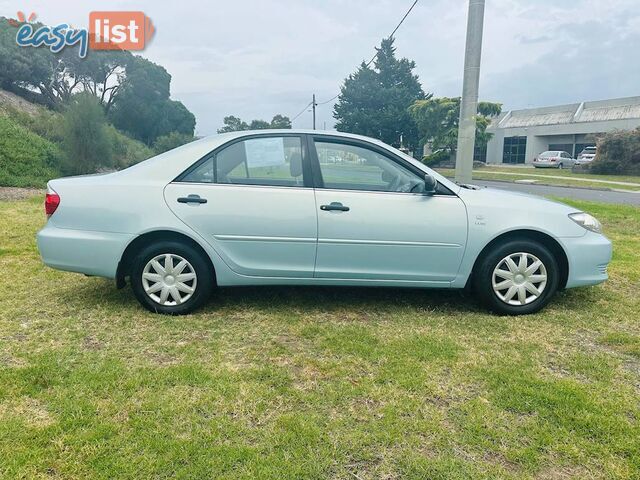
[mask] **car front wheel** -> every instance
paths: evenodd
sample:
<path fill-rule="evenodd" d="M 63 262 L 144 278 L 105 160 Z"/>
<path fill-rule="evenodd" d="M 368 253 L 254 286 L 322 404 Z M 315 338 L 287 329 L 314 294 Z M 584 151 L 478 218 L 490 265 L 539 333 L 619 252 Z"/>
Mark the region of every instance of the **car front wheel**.
<path fill-rule="evenodd" d="M 542 244 L 528 240 L 512 240 L 494 249 L 483 258 L 474 276 L 474 284 L 475 290 L 484 304 L 493 311 L 502 314 L 512 315 L 531 314 L 537 312 L 547 305 L 557 290 L 559 281 L 559 271 L 557 263 L 552 253 Z"/>
<path fill-rule="evenodd" d="M 142 250 L 135 258 L 131 274 L 131 283 L 135 296 L 144 307 L 153 312 L 167 314 L 177 315 L 189 313 L 203 305 L 208 298 L 213 286 L 212 274 L 208 263 L 201 253 L 189 246 L 172 240 L 151 245 Z"/>

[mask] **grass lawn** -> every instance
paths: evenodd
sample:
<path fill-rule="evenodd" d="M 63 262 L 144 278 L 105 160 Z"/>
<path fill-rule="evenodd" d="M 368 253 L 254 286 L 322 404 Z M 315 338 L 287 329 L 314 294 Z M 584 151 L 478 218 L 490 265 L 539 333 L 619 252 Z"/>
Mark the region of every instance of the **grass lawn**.
<path fill-rule="evenodd" d="M 507 181 L 512 182 L 529 178 L 538 181 L 536 183 L 563 186 L 571 186 L 597 188 L 608 188 L 615 189 L 632 190 L 636 191 L 640 190 L 640 177 L 636 176 L 603 175 L 587 174 L 575 174 L 566 168 L 562 170 L 547 168 L 534 168 L 482 167 L 473 171 L 473 178 L 479 180 L 490 180 Z M 436 168 L 435 170 L 448 177 L 453 177 L 456 170 L 447 168 Z M 601 183 L 604 182 L 625 182 L 638 184 L 637 187 L 626 185 L 620 185 L 613 183 Z M 549 178 L 559 176 L 564 178 Z"/>
<path fill-rule="evenodd" d="M 541 314 L 520 318 L 492 317 L 460 293 L 383 289 L 284 288 L 238 289 L 217 292 L 203 312 L 179 318 L 151 315 L 138 306 L 129 288 L 117 291 L 111 281 L 54 271 L 40 264 L 33 237 L 44 221 L 41 198 L 0 203 L 0 422 L 0 478 L 359 478 L 640 478 L 640 208 L 570 202 L 600 217 L 616 246 L 610 281 L 601 286 L 564 292 Z"/>

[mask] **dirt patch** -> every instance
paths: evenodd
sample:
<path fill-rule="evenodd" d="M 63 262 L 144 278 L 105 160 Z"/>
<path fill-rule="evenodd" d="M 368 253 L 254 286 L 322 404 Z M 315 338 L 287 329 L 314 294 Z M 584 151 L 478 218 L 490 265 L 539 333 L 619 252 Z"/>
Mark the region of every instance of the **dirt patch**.
<path fill-rule="evenodd" d="M 4 187 L 0 187 L 0 201 L 11 201 L 20 200 L 28 198 L 35 196 L 44 196 L 45 192 L 44 190 L 32 188 L 5 187 Z"/>
<path fill-rule="evenodd" d="M 28 427 L 35 428 L 42 428 L 47 427 L 53 424 L 55 420 L 49 413 L 41 402 L 36 399 L 28 397 L 23 397 L 16 401 L 0 404 L 0 419 L 5 419 L 13 417 L 22 420 Z"/>

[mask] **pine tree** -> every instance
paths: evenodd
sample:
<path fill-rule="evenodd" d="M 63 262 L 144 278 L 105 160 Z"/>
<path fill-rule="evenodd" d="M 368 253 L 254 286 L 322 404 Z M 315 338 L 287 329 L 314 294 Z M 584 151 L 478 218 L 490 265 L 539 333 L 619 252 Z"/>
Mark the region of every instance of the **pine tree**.
<path fill-rule="evenodd" d="M 373 69 L 363 62 L 355 73 L 351 74 L 344 82 L 333 114 L 337 121 L 336 128 L 340 131 L 361 134 L 377 138 L 396 147 L 400 146 L 400 135 L 403 136 L 404 143 L 410 150 L 417 151 L 419 144 L 419 137 L 416 125 L 407 109 L 416 101 L 428 98 L 422 89 L 418 76 L 412 73 L 416 63 L 405 58 L 400 59 L 396 58 L 392 37 L 383 40 L 377 51 Z"/>

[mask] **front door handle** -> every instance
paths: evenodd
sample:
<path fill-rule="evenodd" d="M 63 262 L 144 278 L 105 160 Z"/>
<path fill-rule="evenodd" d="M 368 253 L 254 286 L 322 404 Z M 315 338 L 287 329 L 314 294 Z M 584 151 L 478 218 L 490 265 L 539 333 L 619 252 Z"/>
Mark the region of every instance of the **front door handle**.
<path fill-rule="evenodd" d="M 186 197 L 180 197 L 176 200 L 180 203 L 189 203 L 202 204 L 207 203 L 207 199 L 203 198 L 196 194 L 191 194 Z"/>
<path fill-rule="evenodd" d="M 350 210 L 350 208 L 346 206 L 339 202 L 333 202 L 328 205 L 321 205 L 320 209 L 324 211 L 341 211 L 346 212 Z"/>

